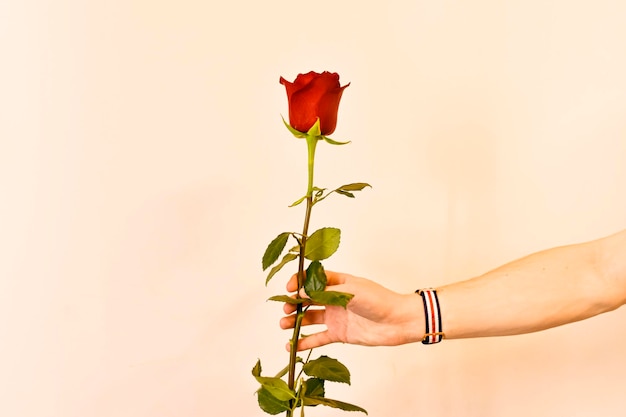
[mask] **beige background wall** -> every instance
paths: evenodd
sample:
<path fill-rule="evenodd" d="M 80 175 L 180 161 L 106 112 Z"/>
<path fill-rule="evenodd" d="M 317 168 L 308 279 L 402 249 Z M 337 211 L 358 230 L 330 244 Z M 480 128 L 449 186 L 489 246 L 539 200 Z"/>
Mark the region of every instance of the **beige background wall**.
<path fill-rule="evenodd" d="M 284 129 L 279 114 L 287 114 L 286 96 L 277 79 L 312 70 L 337 71 L 350 86 L 345 93 L 335 138 L 353 140 L 346 148 L 319 147 L 318 186 L 365 180 L 375 185 L 355 200 L 333 199 L 314 212 L 314 227 L 333 225 L 343 229 L 342 248 L 325 266 L 369 277 L 401 292 L 475 276 L 505 262 L 543 248 L 600 237 L 626 227 L 626 5 L 619 1 L 391 1 L 371 3 L 359 1 L 143 1 L 1 0 L 0 9 L 0 415 L 10 417 L 181 417 L 262 415 L 255 403 L 256 384 L 248 372 L 258 357 L 270 373 L 284 366 L 287 335 L 277 327 L 281 307 L 263 300 L 282 291 L 287 272 L 265 287 L 259 259 L 266 244 L 281 230 L 299 230 L 303 211 L 286 206 L 302 194 L 305 183 L 305 147 Z M 341 359 L 353 370 L 353 386 L 327 387 L 328 395 L 364 406 L 372 416 L 410 417 L 415 415 L 500 417 L 624 415 L 626 375 L 626 309 L 602 317 L 533 335 L 386 348 L 331 346 L 318 351 Z M 307 416 L 335 416 L 343 413 L 317 408 Z"/>

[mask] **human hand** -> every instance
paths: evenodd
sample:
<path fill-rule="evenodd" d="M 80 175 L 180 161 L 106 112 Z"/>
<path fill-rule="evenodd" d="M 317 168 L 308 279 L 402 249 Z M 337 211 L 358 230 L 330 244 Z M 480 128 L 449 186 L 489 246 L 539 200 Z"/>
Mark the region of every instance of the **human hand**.
<path fill-rule="evenodd" d="M 422 302 L 418 294 L 398 294 L 370 280 L 348 274 L 325 271 L 327 279 L 327 290 L 345 292 L 354 295 L 346 307 L 334 306 L 311 306 L 304 314 L 302 326 L 321 324 L 326 325 L 326 330 L 299 339 L 297 350 L 306 350 L 336 342 L 370 346 L 393 346 L 421 340 L 423 336 L 424 322 Z M 284 329 L 293 328 L 295 323 L 295 304 L 284 304 L 284 312 L 289 315 L 282 318 L 279 325 Z M 297 291 L 297 278 L 294 274 L 287 284 L 287 291 Z M 303 289 L 299 296 L 307 297 Z"/>

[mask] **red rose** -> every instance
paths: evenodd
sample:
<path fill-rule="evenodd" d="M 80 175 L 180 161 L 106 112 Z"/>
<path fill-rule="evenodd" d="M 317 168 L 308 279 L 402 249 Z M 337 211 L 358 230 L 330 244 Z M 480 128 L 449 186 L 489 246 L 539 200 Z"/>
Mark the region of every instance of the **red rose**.
<path fill-rule="evenodd" d="M 280 81 L 286 88 L 289 106 L 289 117 L 291 127 L 301 132 L 306 132 L 314 125 L 319 117 L 321 134 L 326 135 L 333 133 L 336 127 L 339 103 L 344 89 L 350 84 L 340 86 L 339 77 L 337 73 L 324 72 L 320 74 L 312 71 L 306 74 L 299 74 L 292 84 L 280 76 Z"/>

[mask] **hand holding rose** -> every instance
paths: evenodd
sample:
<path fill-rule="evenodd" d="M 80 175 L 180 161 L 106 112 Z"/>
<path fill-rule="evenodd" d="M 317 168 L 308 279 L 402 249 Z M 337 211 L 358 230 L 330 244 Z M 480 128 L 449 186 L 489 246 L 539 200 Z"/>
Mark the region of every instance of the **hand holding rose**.
<path fill-rule="evenodd" d="M 418 341 L 423 338 L 424 313 L 420 298 L 416 293 L 398 294 L 370 280 L 346 274 L 326 271 L 328 282 L 327 290 L 344 292 L 354 294 L 354 298 L 349 302 L 346 308 L 338 306 L 326 306 L 320 309 L 310 309 L 306 311 L 302 325 L 324 324 L 327 329 L 298 340 L 298 350 L 305 350 L 336 342 L 370 346 L 393 346 Z M 284 329 L 293 328 L 295 321 L 294 312 L 296 308 L 293 304 L 285 304 L 284 311 L 290 315 L 281 319 L 280 326 Z M 287 290 L 294 292 L 297 288 L 297 277 L 294 275 L 287 284 Z M 305 291 L 301 291 L 300 295 L 306 297 Z"/>

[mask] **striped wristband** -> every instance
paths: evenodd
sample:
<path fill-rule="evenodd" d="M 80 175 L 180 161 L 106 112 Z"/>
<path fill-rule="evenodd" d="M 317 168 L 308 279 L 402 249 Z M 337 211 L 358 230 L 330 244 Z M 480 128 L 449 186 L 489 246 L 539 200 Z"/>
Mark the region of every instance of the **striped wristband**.
<path fill-rule="evenodd" d="M 432 344 L 440 342 L 445 336 L 442 330 L 442 323 L 438 297 L 435 289 L 421 289 L 416 291 L 422 298 L 424 306 L 425 318 L 425 334 L 422 340 L 422 344 Z"/>

